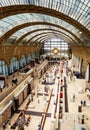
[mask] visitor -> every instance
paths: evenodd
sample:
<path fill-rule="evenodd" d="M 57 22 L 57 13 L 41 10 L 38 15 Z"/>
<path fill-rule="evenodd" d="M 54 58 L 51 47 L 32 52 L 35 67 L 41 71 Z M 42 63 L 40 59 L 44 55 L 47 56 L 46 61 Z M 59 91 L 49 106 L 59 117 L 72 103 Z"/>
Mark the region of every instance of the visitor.
<path fill-rule="evenodd" d="M 73 103 L 75 100 L 75 94 L 73 94 Z"/>
<path fill-rule="evenodd" d="M 82 120 L 81 118 L 82 122 L 80 123 L 84 124 L 84 119 L 85 121 L 84 116 L 83 114 L 82 116 Z"/>
<path fill-rule="evenodd" d="M 83 101 L 81 99 L 81 107 L 83 105 Z"/>
<path fill-rule="evenodd" d="M 39 99 L 38 98 L 38 103 L 40 103 Z"/>
<path fill-rule="evenodd" d="M 33 95 L 31 93 L 31 100 L 33 103 Z"/>
<path fill-rule="evenodd" d="M 3 125 L 3 130 L 5 129 L 5 122 L 3 122 L 2 127 Z"/>
<path fill-rule="evenodd" d="M 86 105 L 86 101 L 84 99 L 83 104 L 85 107 Z"/>
<path fill-rule="evenodd" d="M 41 122 L 39 122 L 38 126 L 38 130 L 42 129 L 41 128 Z"/>
<path fill-rule="evenodd" d="M 2 93 L 2 87 L 0 85 L 0 90 Z"/>

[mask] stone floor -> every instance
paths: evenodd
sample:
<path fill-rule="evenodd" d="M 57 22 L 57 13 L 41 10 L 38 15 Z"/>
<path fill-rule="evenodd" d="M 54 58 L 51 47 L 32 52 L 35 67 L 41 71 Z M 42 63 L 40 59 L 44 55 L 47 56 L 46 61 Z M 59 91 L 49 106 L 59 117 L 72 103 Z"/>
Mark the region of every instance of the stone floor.
<path fill-rule="evenodd" d="M 63 115 L 63 119 L 60 120 L 60 130 L 77 130 L 75 129 L 76 121 L 78 125 L 79 124 L 81 123 L 81 118 L 84 113 L 85 116 L 85 123 L 88 129 L 89 130 L 90 130 L 90 107 L 84 106 L 82 108 L 82 112 L 78 112 L 78 104 L 79 106 L 81 99 L 82 101 L 86 100 L 87 103 L 90 103 L 90 98 L 89 100 L 85 91 L 85 80 L 83 79 L 79 79 L 75 78 L 75 80 L 69 81 L 67 81 L 67 85 L 68 89 L 67 87 L 68 98 L 69 112 L 67 113 L 64 112 Z M 34 96 L 34 101 L 29 104 L 35 107 L 33 108 L 28 108 L 27 110 L 29 114 L 30 111 L 35 112 L 41 112 L 41 114 L 44 110 L 46 101 L 45 103 L 45 100 L 43 99 L 43 95 L 40 95 L 38 97 Z M 25 130 L 38 130 L 38 125 L 41 120 L 41 116 L 40 113 L 36 115 L 34 114 L 32 115 L 31 113 L 31 118 L 30 122 L 28 126 L 25 126 Z M 51 123 L 51 119 L 50 117 L 46 117 L 45 125 L 44 126 L 44 130 L 55 130 L 55 124 L 53 124 Z M 35 79 L 34 84 L 34 86 L 39 88 L 38 91 L 38 93 L 42 93 L 43 94 L 44 92 L 44 85 L 41 84 L 38 79 Z M 55 97 L 52 95 L 48 111 L 49 114 L 51 114 L 52 110 L 53 98 Z M 13 114 L 15 115 L 11 118 L 10 122 L 11 120 L 11 122 L 15 120 L 17 114 Z M 72 95 L 74 94 L 75 96 L 75 101 L 72 100 Z M 8 124 L 6 130 L 10 130 L 10 129 Z M 82 87 L 83 91 L 82 93 L 79 92 Z M 19 109 L 21 109 L 23 107 L 24 103 L 23 103 Z M 46 97 L 46 100 L 48 100 L 48 96 L 44 96 Z M 55 85 L 50 86 L 53 88 L 54 86 Z M 39 103 L 38 101 L 39 99 Z M 79 122 L 78 120 L 79 118 Z M 17 130 L 17 128 L 15 129 Z"/>

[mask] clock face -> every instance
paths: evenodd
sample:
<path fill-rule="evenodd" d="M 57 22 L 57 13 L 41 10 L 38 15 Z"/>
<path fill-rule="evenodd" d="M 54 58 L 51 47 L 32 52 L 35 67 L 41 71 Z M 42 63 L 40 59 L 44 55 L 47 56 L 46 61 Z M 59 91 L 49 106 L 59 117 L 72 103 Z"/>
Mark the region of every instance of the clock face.
<path fill-rule="evenodd" d="M 60 51 L 56 48 L 54 48 L 52 52 L 55 54 L 58 54 L 59 52 Z"/>

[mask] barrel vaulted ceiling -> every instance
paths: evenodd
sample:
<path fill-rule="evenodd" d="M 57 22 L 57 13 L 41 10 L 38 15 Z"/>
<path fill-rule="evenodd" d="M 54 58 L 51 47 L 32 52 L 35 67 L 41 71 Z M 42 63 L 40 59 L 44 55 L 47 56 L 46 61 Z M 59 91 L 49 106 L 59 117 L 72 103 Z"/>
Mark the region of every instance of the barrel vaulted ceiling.
<path fill-rule="evenodd" d="M 0 0 L 0 43 L 2 46 L 5 45 L 10 45 L 14 46 L 19 45 L 32 45 L 42 44 L 47 40 L 51 38 L 59 38 L 63 39 L 69 43 L 69 44 L 77 46 L 90 46 L 90 0 Z"/>

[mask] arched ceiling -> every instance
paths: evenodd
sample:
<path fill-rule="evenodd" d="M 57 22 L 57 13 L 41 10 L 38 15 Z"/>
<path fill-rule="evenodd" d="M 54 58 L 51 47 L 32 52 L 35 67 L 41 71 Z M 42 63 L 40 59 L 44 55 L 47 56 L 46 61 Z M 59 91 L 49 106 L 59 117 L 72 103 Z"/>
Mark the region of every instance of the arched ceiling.
<path fill-rule="evenodd" d="M 42 22 L 31 22 L 29 23 L 25 23 L 15 27 L 7 32 L 1 37 L 0 42 L 0 43 L 4 43 L 9 37 L 17 31 L 25 27 L 31 26 L 34 25 L 48 25 L 60 28 L 62 28 L 63 32 L 64 31 L 62 27 L 58 25 L 52 24 L 54 23 Z M 64 32 L 66 33 L 69 32 L 69 33 L 73 34 L 69 31 Z"/>
<path fill-rule="evenodd" d="M 59 35 L 59 38 L 66 40 L 68 43 L 73 44 L 71 43 L 75 44 L 74 40 L 72 39 L 70 39 L 72 38 L 66 35 L 66 34 L 59 31 L 53 30 L 45 30 L 44 32 L 42 31 L 38 31 L 37 34 L 34 35 L 26 41 L 25 40 L 26 44 L 30 43 L 30 44 L 38 42 L 38 38 L 41 37 L 43 37 L 44 34 L 48 36 L 50 35 L 48 34 L 52 34 L 53 37 L 58 37 Z"/>
<path fill-rule="evenodd" d="M 70 45 L 72 42 L 72 44 L 76 43 L 76 45 L 81 46 L 81 45 L 86 46 L 90 46 L 90 1 L 88 0 L 41 0 L 8 0 L 1 0 L 0 3 L 0 13 L 1 11 L 0 18 L 0 41 L 1 45 L 6 45 L 9 40 L 10 42 L 13 37 L 15 45 L 20 42 L 21 39 L 26 42 L 28 41 L 32 41 L 34 43 L 36 43 L 42 36 L 48 38 L 48 35 L 52 37 L 61 37 L 67 41 L 69 41 Z M 49 29 L 49 32 L 45 33 L 45 29 L 46 27 L 48 31 Z M 40 29 L 42 30 L 38 30 L 38 28 Z M 50 30 L 51 28 L 52 32 Z M 54 31 L 57 30 L 57 32 Z M 45 34 L 45 36 L 42 35 Z M 44 40 L 41 41 L 44 42 Z M 56 36 L 55 34 L 56 32 Z M 32 40 L 33 37 L 33 41 Z"/>
<path fill-rule="evenodd" d="M 75 42 L 71 39 L 70 39 L 62 34 L 61 35 L 58 33 L 52 34 L 54 33 L 48 32 L 47 33 L 43 33 L 42 35 L 42 33 L 35 38 L 34 42 L 32 42 L 32 44 L 39 43 L 44 43 L 46 37 L 47 38 L 48 36 L 48 39 L 52 38 L 56 38 L 57 37 L 59 39 L 64 39 L 65 42 L 66 40 L 67 44 L 68 42 L 70 46 L 72 41 L 73 43 Z"/>
<path fill-rule="evenodd" d="M 14 44 L 16 42 L 17 44 L 19 40 L 20 43 L 20 40 L 19 39 L 23 40 L 22 39 L 28 40 L 27 39 L 34 35 L 34 37 L 37 32 L 38 30 L 37 28 L 39 28 L 39 31 L 42 30 L 43 30 L 43 33 L 46 29 L 50 30 L 53 29 L 51 30 L 56 30 L 66 34 L 66 36 L 67 34 L 69 38 L 70 37 L 75 40 L 75 42 L 79 43 L 80 45 L 80 43 L 83 44 L 85 44 L 81 42 L 83 41 L 79 40 L 79 38 L 77 36 L 66 29 L 62 28 L 64 27 L 53 25 L 55 24 L 44 23 L 44 25 L 41 21 L 40 23 L 36 23 L 36 27 L 35 25 L 33 26 L 34 23 L 28 25 L 29 26 L 30 25 L 31 27 L 27 27 L 23 29 L 21 29 L 12 35 L 10 36 L 12 37 L 8 37 L 11 39 L 15 37 L 16 39 L 16 41 L 12 43 Z M 24 24 L 24 27 L 27 26 L 27 24 Z M 5 40 L 7 44 L 7 40 L 5 38 Z M 12 30 L 12 32 L 11 35 L 13 32 Z M 21 27 L 20 25 L 19 27 Z"/>
<path fill-rule="evenodd" d="M 46 30 L 52 30 L 52 31 L 56 31 L 61 33 L 61 32 L 65 34 L 68 35 L 68 37 L 72 38 L 71 37 L 77 40 L 75 40 L 81 43 L 81 41 L 79 40 L 79 38 L 76 37 L 75 35 L 72 34 L 71 36 L 70 33 L 67 34 L 67 33 L 63 32 L 63 31 L 57 28 L 51 26 L 51 28 L 50 27 L 48 27 L 48 25 L 47 26 L 43 26 L 41 27 L 41 25 L 40 26 L 38 25 L 38 27 L 39 29 L 34 29 L 34 26 L 33 26 L 33 30 L 30 31 L 27 31 L 27 33 L 24 34 L 22 34 L 22 36 L 20 36 L 20 38 L 19 38 L 13 44 L 15 44 L 16 45 L 17 44 L 18 45 L 19 43 L 22 42 L 22 40 L 25 40 L 26 41 L 31 38 L 34 35 L 34 36 L 37 36 L 35 34 L 40 32 L 45 32 Z M 73 37 L 72 36 L 73 35 Z M 69 35 L 68 35 L 69 34 Z M 70 35 L 70 36 L 69 36 Z M 12 37 L 12 36 L 11 36 Z M 75 42 L 76 43 L 76 42 Z M 7 44 L 7 43 L 6 44 Z M 83 44 L 83 43 L 82 44 Z"/>

